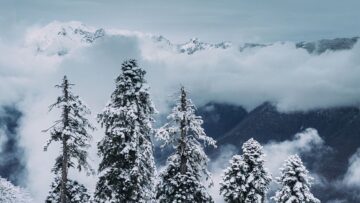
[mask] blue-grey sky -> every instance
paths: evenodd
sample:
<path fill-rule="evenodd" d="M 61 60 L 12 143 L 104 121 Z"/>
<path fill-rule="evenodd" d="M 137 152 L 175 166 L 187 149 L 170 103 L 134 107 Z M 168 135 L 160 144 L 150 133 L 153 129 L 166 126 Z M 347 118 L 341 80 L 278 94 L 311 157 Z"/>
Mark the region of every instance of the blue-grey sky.
<path fill-rule="evenodd" d="M 339 1 L 335 0 L 303 0 L 299 1 L 279 0 L 262 1 L 258 0 L 226 0 L 222 1 L 202 0 L 185 0 L 177 1 L 169 0 L 165 1 L 153 0 L 124 1 L 118 0 L 99 1 L 87 0 L 67 0 L 59 1 L 37 0 L 27 1 L 11 0 L 2 0 L 0 8 L 0 24 L 3 29 L 0 34 L 3 38 L 15 36 L 31 24 L 45 24 L 54 20 L 66 21 L 73 20 L 78 20 L 90 25 L 101 27 L 126 29 L 161 34 L 175 42 L 183 42 L 194 36 L 207 41 L 260 42 L 313 40 L 325 38 L 360 36 L 360 11 L 360 1 L 356 0 Z"/>

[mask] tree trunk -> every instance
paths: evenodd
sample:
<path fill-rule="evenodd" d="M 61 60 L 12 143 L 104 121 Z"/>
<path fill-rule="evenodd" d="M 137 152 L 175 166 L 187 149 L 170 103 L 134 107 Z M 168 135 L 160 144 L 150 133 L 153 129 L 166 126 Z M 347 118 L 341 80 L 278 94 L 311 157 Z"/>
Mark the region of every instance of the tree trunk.
<path fill-rule="evenodd" d="M 67 167 L 68 163 L 67 156 L 68 158 L 67 151 L 67 144 L 65 139 L 63 139 L 63 152 L 62 169 L 61 185 L 60 192 L 61 190 L 61 195 L 60 200 L 61 198 L 61 203 L 66 203 L 66 192 L 67 174 Z"/>
<path fill-rule="evenodd" d="M 180 170 L 181 174 L 185 174 L 187 170 L 187 165 L 186 167 L 187 162 L 187 158 L 185 152 L 186 144 L 184 140 L 182 139 L 180 142 L 180 149 L 181 153 L 180 164 Z M 182 133 L 183 135 L 183 132 Z"/>
<path fill-rule="evenodd" d="M 180 143 L 180 151 L 181 155 L 180 160 L 180 170 L 181 174 L 185 174 L 187 170 L 187 155 L 185 154 L 186 152 L 186 140 L 185 142 L 186 134 L 186 129 L 185 131 L 186 123 L 186 119 L 185 115 L 183 115 L 183 119 L 181 120 L 180 127 L 181 132 Z M 186 93 L 184 89 L 184 87 L 182 87 L 181 90 L 181 110 L 182 112 L 186 112 Z"/>
<path fill-rule="evenodd" d="M 68 150 L 67 145 L 68 135 L 63 134 L 62 137 L 62 143 L 63 153 L 62 166 L 61 185 L 60 189 L 61 195 L 60 197 L 61 203 L 67 203 L 66 196 L 66 189 L 68 170 Z M 69 115 L 70 111 L 69 107 L 65 105 L 63 111 L 63 117 L 64 131 L 69 125 Z M 68 90 L 69 86 L 66 76 L 64 76 L 64 87 L 63 85 L 64 100 L 67 102 L 69 99 L 69 94 Z"/>

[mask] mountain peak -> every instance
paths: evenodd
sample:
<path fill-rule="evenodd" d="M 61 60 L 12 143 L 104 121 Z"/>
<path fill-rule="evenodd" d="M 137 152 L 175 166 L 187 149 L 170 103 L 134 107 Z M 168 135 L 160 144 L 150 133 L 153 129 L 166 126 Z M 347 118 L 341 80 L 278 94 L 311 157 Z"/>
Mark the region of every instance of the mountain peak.
<path fill-rule="evenodd" d="M 67 23 L 55 21 L 45 26 L 40 28 L 36 28 L 32 29 L 27 33 L 25 41 L 26 46 L 33 47 L 37 52 L 41 52 L 50 55 L 64 55 L 69 52 L 71 48 L 84 46 L 92 43 L 99 38 L 105 36 L 105 30 L 101 28 L 99 29 L 87 26 L 80 22 L 76 21 L 66 22 Z"/>
<path fill-rule="evenodd" d="M 224 42 L 213 44 L 205 42 L 200 41 L 198 38 L 192 38 L 186 43 L 177 45 L 180 53 L 186 53 L 189 55 L 201 50 L 212 49 L 226 49 L 232 46 L 230 42 Z"/>

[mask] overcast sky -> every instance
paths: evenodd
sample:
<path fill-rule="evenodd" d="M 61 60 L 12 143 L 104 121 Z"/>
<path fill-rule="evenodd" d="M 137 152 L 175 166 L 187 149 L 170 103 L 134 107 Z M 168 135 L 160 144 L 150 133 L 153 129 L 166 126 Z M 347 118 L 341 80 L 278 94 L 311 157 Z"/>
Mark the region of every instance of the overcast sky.
<path fill-rule="evenodd" d="M 25 1 L 13 0 L 2 0 L 0 10 L 1 38 L 13 37 L 29 25 L 36 24 L 46 24 L 54 20 L 66 21 L 73 20 L 78 20 L 90 25 L 108 28 L 116 28 L 161 34 L 175 42 L 183 42 L 192 37 L 198 37 L 207 41 L 260 42 L 313 40 L 325 38 L 360 36 L 360 1 L 356 0 L 339 1 L 335 0 L 303 0 L 299 1 L 279 0 L 266 1 L 254 0 L 249 1 L 235 0 L 220 1 L 202 0 L 161 1 L 155 0 L 150 1 L 146 0 L 130 1 L 113 0 L 109 1 L 75 0 L 54 1 L 42 0 Z"/>

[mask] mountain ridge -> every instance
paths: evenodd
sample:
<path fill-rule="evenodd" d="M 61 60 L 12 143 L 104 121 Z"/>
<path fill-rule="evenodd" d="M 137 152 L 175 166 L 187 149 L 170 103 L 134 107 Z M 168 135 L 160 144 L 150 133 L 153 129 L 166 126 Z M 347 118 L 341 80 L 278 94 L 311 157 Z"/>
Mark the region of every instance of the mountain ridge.
<path fill-rule="evenodd" d="M 202 41 L 197 38 L 191 38 L 188 42 L 178 44 L 173 43 L 164 36 L 125 30 L 112 29 L 96 28 L 88 26 L 80 22 L 74 21 L 64 23 L 55 21 L 30 33 L 26 40 L 26 45 L 34 48 L 37 52 L 46 53 L 49 55 L 65 55 L 73 48 L 84 47 L 96 42 L 98 40 L 107 36 L 133 36 L 141 38 L 147 38 L 153 42 L 158 43 L 177 53 L 191 55 L 206 50 L 212 49 L 225 50 L 234 47 L 238 49 L 241 52 L 251 49 L 258 48 L 262 48 L 273 45 L 274 43 L 265 44 L 253 43 L 245 43 L 236 45 L 228 41 L 225 41 L 217 43 L 210 43 Z M 351 49 L 358 41 L 360 37 L 352 37 L 346 38 L 323 39 L 315 41 L 305 42 L 295 42 L 294 47 L 304 49 L 311 54 L 321 54 L 327 51 L 335 51 Z"/>

